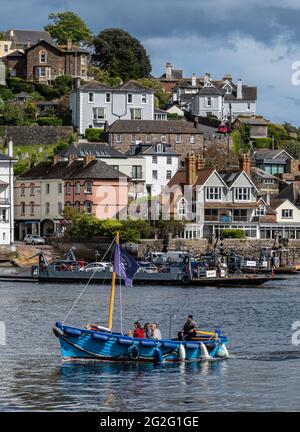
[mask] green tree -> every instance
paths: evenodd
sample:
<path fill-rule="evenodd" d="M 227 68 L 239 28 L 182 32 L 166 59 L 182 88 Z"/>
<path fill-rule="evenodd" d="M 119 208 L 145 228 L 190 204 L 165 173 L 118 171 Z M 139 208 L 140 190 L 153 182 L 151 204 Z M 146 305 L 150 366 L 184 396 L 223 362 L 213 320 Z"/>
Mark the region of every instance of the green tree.
<path fill-rule="evenodd" d="M 250 147 L 250 126 L 247 124 L 241 124 L 232 132 L 231 137 L 232 141 L 233 149 L 236 154 L 240 155 L 249 151 Z"/>
<path fill-rule="evenodd" d="M 81 45 L 88 45 L 92 43 L 92 33 L 88 28 L 85 23 L 79 16 L 74 13 L 70 11 L 55 13 L 51 13 L 48 17 L 48 19 L 53 22 L 49 24 L 44 29 L 49 32 L 56 43 L 61 44 L 66 44 L 69 38 L 73 43 Z"/>
<path fill-rule="evenodd" d="M 102 30 L 94 39 L 95 53 L 93 57 L 95 64 L 102 69 L 108 71 L 111 77 L 119 77 L 123 80 L 135 79 L 144 77 L 148 77 L 151 71 L 151 65 L 149 57 L 145 49 L 139 41 L 124 30 L 116 28 Z"/>
<path fill-rule="evenodd" d="M 290 155 L 296 159 L 300 159 L 300 141 L 294 140 L 290 140 L 280 143 L 280 148 L 282 148 L 287 151 Z"/>
<path fill-rule="evenodd" d="M 8 125 L 20 126 L 24 124 L 24 118 L 25 116 L 24 111 L 21 107 L 9 102 L 2 107 L 2 109 L 0 113 L 2 122 L 2 123 Z"/>
<path fill-rule="evenodd" d="M 290 138 L 288 133 L 283 125 L 270 123 L 268 126 L 268 136 L 270 137 L 274 137 L 275 143 L 277 143 L 281 140 L 285 140 Z"/>

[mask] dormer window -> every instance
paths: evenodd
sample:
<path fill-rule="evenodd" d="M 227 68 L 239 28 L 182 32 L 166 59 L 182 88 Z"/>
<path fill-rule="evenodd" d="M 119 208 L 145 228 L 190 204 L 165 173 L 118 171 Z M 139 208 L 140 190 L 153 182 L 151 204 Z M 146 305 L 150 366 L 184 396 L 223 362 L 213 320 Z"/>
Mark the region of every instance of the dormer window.
<path fill-rule="evenodd" d="M 250 201 L 250 194 L 251 190 L 250 188 L 242 187 L 237 187 L 239 188 L 235 188 L 235 201 Z"/>
<path fill-rule="evenodd" d="M 46 63 L 46 52 L 44 51 L 40 51 L 39 55 L 40 59 L 40 63 Z"/>

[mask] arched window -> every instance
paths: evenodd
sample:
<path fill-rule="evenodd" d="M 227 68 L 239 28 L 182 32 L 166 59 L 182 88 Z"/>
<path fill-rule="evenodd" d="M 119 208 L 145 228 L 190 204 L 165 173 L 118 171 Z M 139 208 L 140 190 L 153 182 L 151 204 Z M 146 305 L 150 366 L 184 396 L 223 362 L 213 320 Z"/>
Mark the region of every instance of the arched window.
<path fill-rule="evenodd" d="M 30 202 L 30 216 L 34 216 L 34 202 Z"/>
<path fill-rule="evenodd" d="M 40 51 L 39 55 L 40 59 L 40 63 L 46 63 L 46 52 L 44 51 Z"/>
<path fill-rule="evenodd" d="M 89 214 L 93 213 L 92 212 L 92 205 L 91 201 L 86 201 L 84 204 L 84 208 L 86 213 Z"/>
<path fill-rule="evenodd" d="M 71 204 L 68 200 L 65 204 L 66 207 L 70 207 L 71 205 Z"/>
<path fill-rule="evenodd" d="M 66 184 L 66 195 L 71 195 L 71 184 L 72 183 L 68 182 Z"/>
<path fill-rule="evenodd" d="M 91 181 L 87 181 L 86 183 L 85 181 L 85 193 L 90 193 L 88 194 L 92 193 L 92 183 Z"/>
<path fill-rule="evenodd" d="M 21 215 L 24 216 L 25 214 L 25 202 L 21 202 L 20 207 L 21 205 Z"/>
<path fill-rule="evenodd" d="M 80 202 L 78 201 L 76 201 L 74 205 L 75 209 L 79 212 L 80 212 Z"/>
<path fill-rule="evenodd" d="M 21 190 L 21 194 L 20 192 L 21 196 L 25 196 L 25 184 L 21 184 L 20 188 Z"/>
<path fill-rule="evenodd" d="M 75 188 L 76 192 L 74 193 L 79 194 L 80 194 L 81 190 L 81 187 L 80 182 L 76 182 Z"/>
<path fill-rule="evenodd" d="M 35 186 L 32 182 L 30 185 L 30 196 L 34 196 L 35 188 Z"/>

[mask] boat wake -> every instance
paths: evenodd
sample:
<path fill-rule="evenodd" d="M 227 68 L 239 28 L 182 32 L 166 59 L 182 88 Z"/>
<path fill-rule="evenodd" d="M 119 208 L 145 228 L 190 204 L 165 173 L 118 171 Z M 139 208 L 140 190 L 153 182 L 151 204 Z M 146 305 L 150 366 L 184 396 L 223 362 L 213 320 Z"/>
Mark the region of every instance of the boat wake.
<path fill-rule="evenodd" d="M 265 361 L 278 361 L 295 360 L 300 359 L 300 350 L 296 350 L 292 351 L 276 351 L 259 353 L 253 354 L 247 353 L 231 354 L 230 357 L 232 359 L 244 360 Z"/>

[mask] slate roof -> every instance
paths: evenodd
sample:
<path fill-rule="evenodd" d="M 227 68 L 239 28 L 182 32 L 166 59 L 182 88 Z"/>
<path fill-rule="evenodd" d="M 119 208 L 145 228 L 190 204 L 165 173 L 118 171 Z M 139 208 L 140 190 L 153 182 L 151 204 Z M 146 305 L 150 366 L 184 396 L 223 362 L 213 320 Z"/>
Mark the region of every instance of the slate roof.
<path fill-rule="evenodd" d="M 126 175 L 113 168 L 100 160 L 93 160 L 85 166 L 84 161 L 75 160 L 70 165 L 68 161 L 60 161 L 54 164 L 50 162 L 41 162 L 34 167 L 28 170 L 19 176 L 18 176 L 17 180 L 30 180 L 63 179 L 97 179 L 110 180 L 119 179 L 119 177 L 127 177 Z"/>
<path fill-rule="evenodd" d="M 11 38 L 10 33 L 11 29 L 6 32 L 5 31 L 4 40 L 11 40 L 19 43 L 23 43 L 26 44 L 29 40 L 33 44 L 34 44 L 41 40 L 44 40 L 48 42 L 53 43 L 53 40 L 51 36 L 47 31 L 25 30 L 18 30 L 12 29 L 14 33 L 14 34 Z"/>
<path fill-rule="evenodd" d="M 150 88 L 146 87 L 141 84 L 131 80 L 117 87 L 113 87 L 108 84 L 104 83 L 101 83 L 95 80 L 86 83 L 79 87 L 79 89 L 75 89 L 72 91 L 79 90 L 105 90 L 118 92 L 119 91 L 125 91 L 136 92 L 141 93 L 139 92 L 148 93 L 154 93 L 154 90 Z"/>
<path fill-rule="evenodd" d="M 223 172 L 218 172 L 221 177 L 226 184 L 230 187 L 236 180 L 238 178 L 242 171 L 240 170 L 238 171 Z"/>
<path fill-rule="evenodd" d="M 274 150 L 266 149 L 262 149 L 260 150 L 256 150 L 254 153 L 254 157 L 257 161 L 258 159 L 262 159 L 275 160 L 273 159 L 282 160 L 290 159 L 288 158 L 295 159 L 282 149 Z M 282 155 L 280 154 L 283 153 Z"/>
<path fill-rule="evenodd" d="M 9 155 L 1 154 L 0 155 L 0 162 L 1 160 L 4 161 L 14 160 L 16 161 L 17 159 L 13 157 L 7 156 Z"/>
<path fill-rule="evenodd" d="M 252 125 L 257 125 L 262 126 L 260 125 L 267 126 L 269 125 L 269 122 L 263 118 L 259 118 L 255 117 L 256 118 L 250 117 L 239 117 L 234 121 L 237 121 L 241 123 Z"/>
<path fill-rule="evenodd" d="M 21 57 L 25 55 L 22 51 L 18 50 L 16 50 L 6 56 L 7 57 Z"/>
<path fill-rule="evenodd" d="M 108 129 L 108 133 L 148 133 L 167 134 L 171 133 L 176 134 L 202 134 L 202 132 L 198 129 L 194 127 L 193 123 L 182 120 L 116 120 Z"/>
<path fill-rule="evenodd" d="M 288 199 L 284 199 L 274 198 L 276 199 L 271 199 L 271 200 L 270 204 L 273 209 L 276 209 Z"/>
<path fill-rule="evenodd" d="M 92 143 L 88 142 L 86 143 L 78 143 L 70 145 L 68 148 L 59 153 L 59 157 L 68 157 L 72 155 L 76 155 L 78 157 L 90 156 L 94 156 L 97 158 L 127 158 L 124 154 L 116 150 L 112 147 L 105 143 Z"/>
<path fill-rule="evenodd" d="M 136 146 L 133 146 L 135 151 L 134 155 L 151 155 L 160 156 L 175 156 L 179 157 L 179 155 L 176 151 L 172 149 L 170 145 L 163 143 L 156 143 L 154 144 L 140 144 Z M 165 147 L 165 151 L 163 152 L 157 152 L 155 148 L 158 145 L 156 144 L 160 144 Z M 131 149 L 129 149 L 125 154 L 129 156 L 132 155 Z"/>
<path fill-rule="evenodd" d="M 276 197 L 276 198 L 281 199 L 287 199 L 298 206 L 300 203 L 300 181 L 293 181 L 293 182 L 285 187 Z"/>
<path fill-rule="evenodd" d="M 178 80 L 182 79 L 183 75 L 183 70 L 180 70 L 172 69 L 171 74 L 171 78 L 166 78 L 166 73 L 165 73 L 162 75 L 161 75 L 160 79 L 163 79 L 167 81 Z"/>
<path fill-rule="evenodd" d="M 200 88 L 202 89 L 196 94 L 203 96 L 209 95 L 207 96 L 213 95 L 217 95 L 222 96 L 225 94 L 225 90 L 223 89 L 219 89 L 215 87 L 211 87 L 207 86 L 207 87 Z"/>

